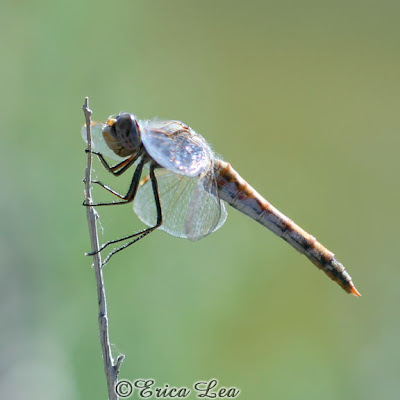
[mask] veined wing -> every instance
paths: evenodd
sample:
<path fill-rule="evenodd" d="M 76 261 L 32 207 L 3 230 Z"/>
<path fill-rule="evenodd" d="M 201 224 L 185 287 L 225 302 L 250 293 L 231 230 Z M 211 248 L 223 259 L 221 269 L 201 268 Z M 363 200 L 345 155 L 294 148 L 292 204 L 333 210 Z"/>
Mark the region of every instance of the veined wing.
<path fill-rule="evenodd" d="M 224 203 L 219 199 L 215 179 L 210 179 L 209 175 L 199 178 L 176 174 L 164 169 L 159 169 L 155 171 L 158 184 L 163 219 L 163 223 L 159 229 L 163 230 L 173 236 L 194 240 L 198 240 L 220 228 L 226 220 L 227 214 Z M 154 226 L 156 222 L 157 217 L 152 186 L 149 178 L 139 189 L 134 202 L 134 210 L 142 222 L 149 226 Z"/>
<path fill-rule="evenodd" d="M 225 222 L 227 217 L 227 213 L 224 202 L 219 198 L 218 189 L 215 177 L 211 169 L 205 175 L 200 178 L 193 193 L 190 201 L 189 208 L 185 224 L 186 231 L 190 240 L 198 240 L 219 229 Z"/>
<path fill-rule="evenodd" d="M 198 176 L 205 172 L 210 168 L 212 156 L 212 151 L 204 138 L 194 132 L 191 128 L 179 121 L 167 121 L 165 122 L 157 121 L 147 123 L 142 125 L 141 139 L 146 150 L 153 159 L 161 166 L 175 173 L 192 177 Z"/>
<path fill-rule="evenodd" d="M 121 157 L 116 154 L 113 150 L 111 150 L 105 141 L 103 135 L 102 130 L 105 124 L 98 122 L 92 122 L 91 128 L 92 138 L 92 150 L 100 153 L 104 156 L 113 159 L 117 161 L 122 161 L 127 157 Z M 81 129 L 81 134 L 83 139 L 87 144 L 87 139 L 86 124 Z"/>

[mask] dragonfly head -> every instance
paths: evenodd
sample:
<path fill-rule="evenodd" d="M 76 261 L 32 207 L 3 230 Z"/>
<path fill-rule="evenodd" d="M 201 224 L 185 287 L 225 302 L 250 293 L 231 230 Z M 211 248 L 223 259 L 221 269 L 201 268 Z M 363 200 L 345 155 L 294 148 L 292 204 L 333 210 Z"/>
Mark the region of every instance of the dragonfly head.
<path fill-rule="evenodd" d="M 108 146 L 119 156 L 124 157 L 134 154 L 141 148 L 141 137 L 140 128 L 134 115 L 129 113 L 122 113 L 114 117 L 109 117 L 106 124 L 103 129 L 103 136 Z"/>

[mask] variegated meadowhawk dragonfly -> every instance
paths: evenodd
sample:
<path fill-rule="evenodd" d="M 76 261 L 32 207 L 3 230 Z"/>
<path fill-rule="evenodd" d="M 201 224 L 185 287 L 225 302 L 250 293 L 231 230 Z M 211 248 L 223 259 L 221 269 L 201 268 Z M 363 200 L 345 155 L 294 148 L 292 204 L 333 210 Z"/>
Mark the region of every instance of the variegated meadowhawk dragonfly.
<path fill-rule="evenodd" d="M 98 203 L 93 206 L 124 204 L 134 201 L 134 211 L 149 228 L 104 244 L 99 251 L 112 244 L 127 241 L 124 245 L 112 251 L 106 259 L 105 263 L 113 255 L 141 239 L 156 229 L 163 230 L 173 236 L 195 240 L 200 239 L 221 228 L 227 217 L 224 201 L 267 228 L 287 242 L 306 257 L 347 292 L 356 296 L 360 296 L 345 268 L 327 248 L 274 207 L 247 183 L 227 162 L 217 159 L 205 139 L 181 121 L 140 121 L 133 115 L 125 112 L 109 118 L 105 124 L 92 123 L 92 153 L 96 154 L 106 170 L 118 177 L 135 164 L 135 170 L 127 194 L 123 196 L 99 181 L 93 181 L 121 200 L 111 203 Z M 110 167 L 104 156 L 119 160 L 118 164 Z M 145 166 L 150 168 L 142 180 Z M 86 141 L 86 127 L 81 132 Z"/>

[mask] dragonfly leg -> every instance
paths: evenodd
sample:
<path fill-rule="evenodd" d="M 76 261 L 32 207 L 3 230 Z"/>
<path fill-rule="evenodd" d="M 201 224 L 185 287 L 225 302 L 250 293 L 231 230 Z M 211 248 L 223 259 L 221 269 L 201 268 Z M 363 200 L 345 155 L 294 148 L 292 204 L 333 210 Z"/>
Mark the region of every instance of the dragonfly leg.
<path fill-rule="evenodd" d="M 104 158 L 102 154 L 98 152 L 91 151 L 91 153 L 97 155 L 100 161 L 106 170 L 111 173 L 115 176 L 118 176 L 125 172 L 131 165 L 133 165 L 140 155 L 140 153 L 131 156 L 119 163 L 113 166 L 110 166 Z M 86 148 L 85 152 L 89 152 L 88 148 L 87 150 Z"/>
<path fill-rule="evenodd" d="M 138 165 L 135 171 L 130 185 L 127 193 L 125 196 L 118 193 L 107 186 L 98 181 L 92 181 L 99 185 L 122 200 L 118 202 L 100 203 L 92 204 L 83 203 L 84 206 L 101 206 L 112 205 L 125 204 L 133 201 L 135 197 L 138 188 L 143 167 L 148 160 L 142 159 Z"/>
<path fill-rule="evenodd" d="M 154 197 L 157 213 L 157 218 L 156 225 L 131 235 L 126 236 L 122 238 L 110 241 L 102 245 L 98 252 L 100 252 L 110 245 L 123 241 L 134 238 L 134 239 L 122 246 L 112 251 L 106 258 L 103 263 L 104 266 L 113 255 L 119 252 L 143 238 L 156 229 L 162 224 L 162 212 L 160 200 L 158 190 L 158 186 L 156 178 L 154 172 L 154 165 L 151 165 L 149 175 L 151 180 Z M 93 253 L 88 253 L 88 255 L 93 255 L 97 252 L 91 252 Z"/>

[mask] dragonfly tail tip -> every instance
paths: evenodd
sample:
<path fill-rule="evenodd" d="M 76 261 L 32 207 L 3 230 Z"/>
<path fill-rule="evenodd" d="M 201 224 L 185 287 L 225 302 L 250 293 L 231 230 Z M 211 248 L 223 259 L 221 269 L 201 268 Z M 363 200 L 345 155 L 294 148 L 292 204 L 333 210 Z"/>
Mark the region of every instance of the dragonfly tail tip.
<path fill-rule="evenodd" d="M 358 291 L 353 285 L 351 288 L 351 289 L 350 293 L 357 297 L 361 297 L 361 295 Z"/>

